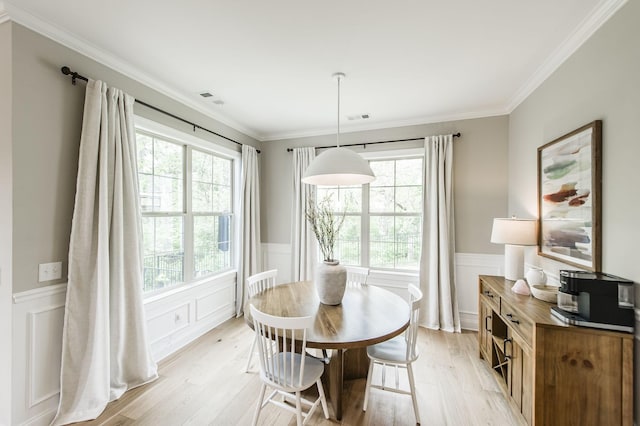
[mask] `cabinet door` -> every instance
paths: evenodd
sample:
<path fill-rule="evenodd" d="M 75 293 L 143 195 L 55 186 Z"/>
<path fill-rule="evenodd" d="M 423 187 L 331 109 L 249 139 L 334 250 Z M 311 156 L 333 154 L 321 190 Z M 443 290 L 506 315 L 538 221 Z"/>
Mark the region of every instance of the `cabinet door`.
<path fill-rule="evenodd" d="M 523 355 L 522 344 L 519 338 L 513 333 L 510 327 L 508 331 L 507 343 L 505 344 L 506 354 L 509 359 L 509 368 L 508 389 L 512 400 L 521 411 L 522 405 L 523 377 Z"/>
<path fill-rule="evenodd" d="M 533 358 L 531 353 L 523 347 L 522 354 L 522 397 L 521 412 L 528 425 L 532 425 L 533 405 L 533 388 L 534 384 L 533 379 Z"/>
<path fill-rule="evenodd" d="M 528 424 L 532 423 L 533 383 L 533 376 L 532 371 L 533 367 L 531 354 L 527 346 L 521 338 L 509 329 L 508 332 L 508 341 L 505 346 L 506 354 L 509 358 L 509 375 L 507 383 L 509 395 L 514 403 L 519 409 Z"/>
<path fill-rule="evenodd" d="M 535 420 L 537 424 L 616 425 L 622 425 L 627 423 L 624 419 L 630 419 L 632 413 L 623 413 L 623 381 L 625 375 L 632 375 L 632 367 L 624 362 L 624 347 L 622 339 L 613 333 L 594 331 L 587 329 L 583 331 L 578 328 L 545 328 L 537 339 L 540 350 L 536 350 L 536 387 Z M 631 367 L 626 371 L 624 366 Z"/>
<path fill-rule="evenodd" d="M 479 311 L 480 315 L 479 320 L 479 338 L 480 354 L 482 357 L 490 362 L 491 356 L 492 338 L 491 340 L 492 330 L 491 332 L 492 316 L 493 312 L 489 304 L 484 301 L 482 295 L 480 298 Z"/>

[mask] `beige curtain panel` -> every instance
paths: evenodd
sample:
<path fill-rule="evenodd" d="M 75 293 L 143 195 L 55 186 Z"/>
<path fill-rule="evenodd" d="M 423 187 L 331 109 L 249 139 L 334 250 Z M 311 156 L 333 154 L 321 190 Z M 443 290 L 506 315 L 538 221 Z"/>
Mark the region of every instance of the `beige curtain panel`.
<path fill-rule="evenodd" d="M 59 408 L 53 424 L 57 425 L 93 419 L 99 416 L 109 402 L 119 398 L 125 391 L 153 380 L 157 378 L 157 368 L 148 348 L 142 294 L 141 216 L 139 203 L 135 135 L 133 121 L 134 98 L 99 81 L 90 80 L 87 85 L 80 147 L 76 193 L 69 252 L 69 268 L 62 347 L 61 386 Z"/>
<path fill-rule="evenodd" d="M 456 293 L 455 276 L 455 252 L 453 178 L 453 135 L 442 135 L 425 138 L 425 157 L 423 173 L 424 203 L 422 250 L 419 276 L 421 289 L 424 294 L 421 304 L 421 325 L 431 329 L 440 329 L 451 332 L 461 332 Z"/>
<path fill-rule="evenodd" d="M 317 260 L 316 249 L 316 240 L 310 225 L 306 219 L 305 213 L 309 201 L 313 199 L 315 195 L 315 185 L 306 184 L 301 181 L 305 171 L 309 165 L 315 158 L 315 148 L 311 147 L 293 149 L 293 189 L 292 224 L 291 240 L 292 246 L 292 270 L 291 281 L 303 281 L 312 279 L 315 264 Z"/>
<path fill-rule="evenodd" d="M 243 315 L 244 304 L 247 298 L 246 281 L 248 277 L 262 271 L 260 220 L 260 202 L 258 156 L 256 149 L 248 145 L 242 145 L 242 164 L 241 193 L 242 198 L 240 212 L 240 254 L 236 290 L 236 316 Z"/>

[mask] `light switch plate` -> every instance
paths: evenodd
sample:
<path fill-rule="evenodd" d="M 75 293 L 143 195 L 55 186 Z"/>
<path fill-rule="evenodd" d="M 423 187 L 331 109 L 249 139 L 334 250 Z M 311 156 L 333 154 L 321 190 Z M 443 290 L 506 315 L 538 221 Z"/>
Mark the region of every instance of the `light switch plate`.
<path fill-rule="evenodd" d="M 53 262 L 51 263 L 39 264 L 39 277 L 38 281 L 41 282 L 54 280 L 62 278 L 62 262 Z"/>

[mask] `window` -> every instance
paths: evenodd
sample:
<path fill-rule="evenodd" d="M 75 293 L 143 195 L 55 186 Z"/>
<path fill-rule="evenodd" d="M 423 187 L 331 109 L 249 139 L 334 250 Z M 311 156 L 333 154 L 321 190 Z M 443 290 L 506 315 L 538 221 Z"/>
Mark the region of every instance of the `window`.
<path fill-rule="evenodd" d="M 423 158 L 419 156 L 399 158 L 372 159 L 369 163 L 376 176 L 376 180 L 368 185 L 349 187 L 318 187 L 317 199 L 330 198 L 336 207 L 336 214 L 345 211 L 345 222 L 340 232 L 336 249 L 336 257 L 345 265 L 361 265 L 379 269 L 410 270 L 418 270 L 421 250 L 421 226 L 423 198 L 422 183 L 422 170 Z"/>
<path fill-rule="evenodd" d="M 371 161 L 370 165 L 376 176 L 376 180 L 369 185 L 369 267 L 417 270 L 420 258 L 421 244 L 422 190 L 422 158 Z"/>
<path fill-rule="evenodd" d="M 138 129 L 136 133 L 137 140 L 139 187 L 142 214 L 144 274 L 144 291 L 148 292 L 163 289 L 232 268 L 232 253 L 234 159 L 176 140 Z"/>
<path fill-rule="evenodd" d="M 335 208 L 335 214 L 340 215 L 345 211 L 345 218 L 338 237 L 335 249 L 335 256 L 342 264 L 353 265 L 359 265 L 363 263 L 362 248 L 362 200 L 363 186 L 358 185 L 356 186 L 345 186 L 339 187 L 317 186 L 317 201 L 329 198 Z"/>

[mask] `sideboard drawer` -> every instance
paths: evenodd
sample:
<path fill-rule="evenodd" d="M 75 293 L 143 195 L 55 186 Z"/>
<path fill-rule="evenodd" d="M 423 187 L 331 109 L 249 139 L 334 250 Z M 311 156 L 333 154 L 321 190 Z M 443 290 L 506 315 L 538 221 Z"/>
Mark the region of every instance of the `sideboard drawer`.
<path fill-rule="evenodd" d="M 498 312 L 500 311 L 500 296 L 493 291 L 490 286 L 485 283 L 486 282 L 481 281 L 481 295 L 485 297 L 485 298 L 494 310 Z"/>
<path fill-rule="evenodd" d="M 502 300 L 500 312 L 502 317 L 503 317 L 507 320 L 509 325 L 517 332 L 530 347 L 532 346 L 533 336 L 533 324 L 529 318 L 519 315 L 516 312 L 505 300 Z"/>

